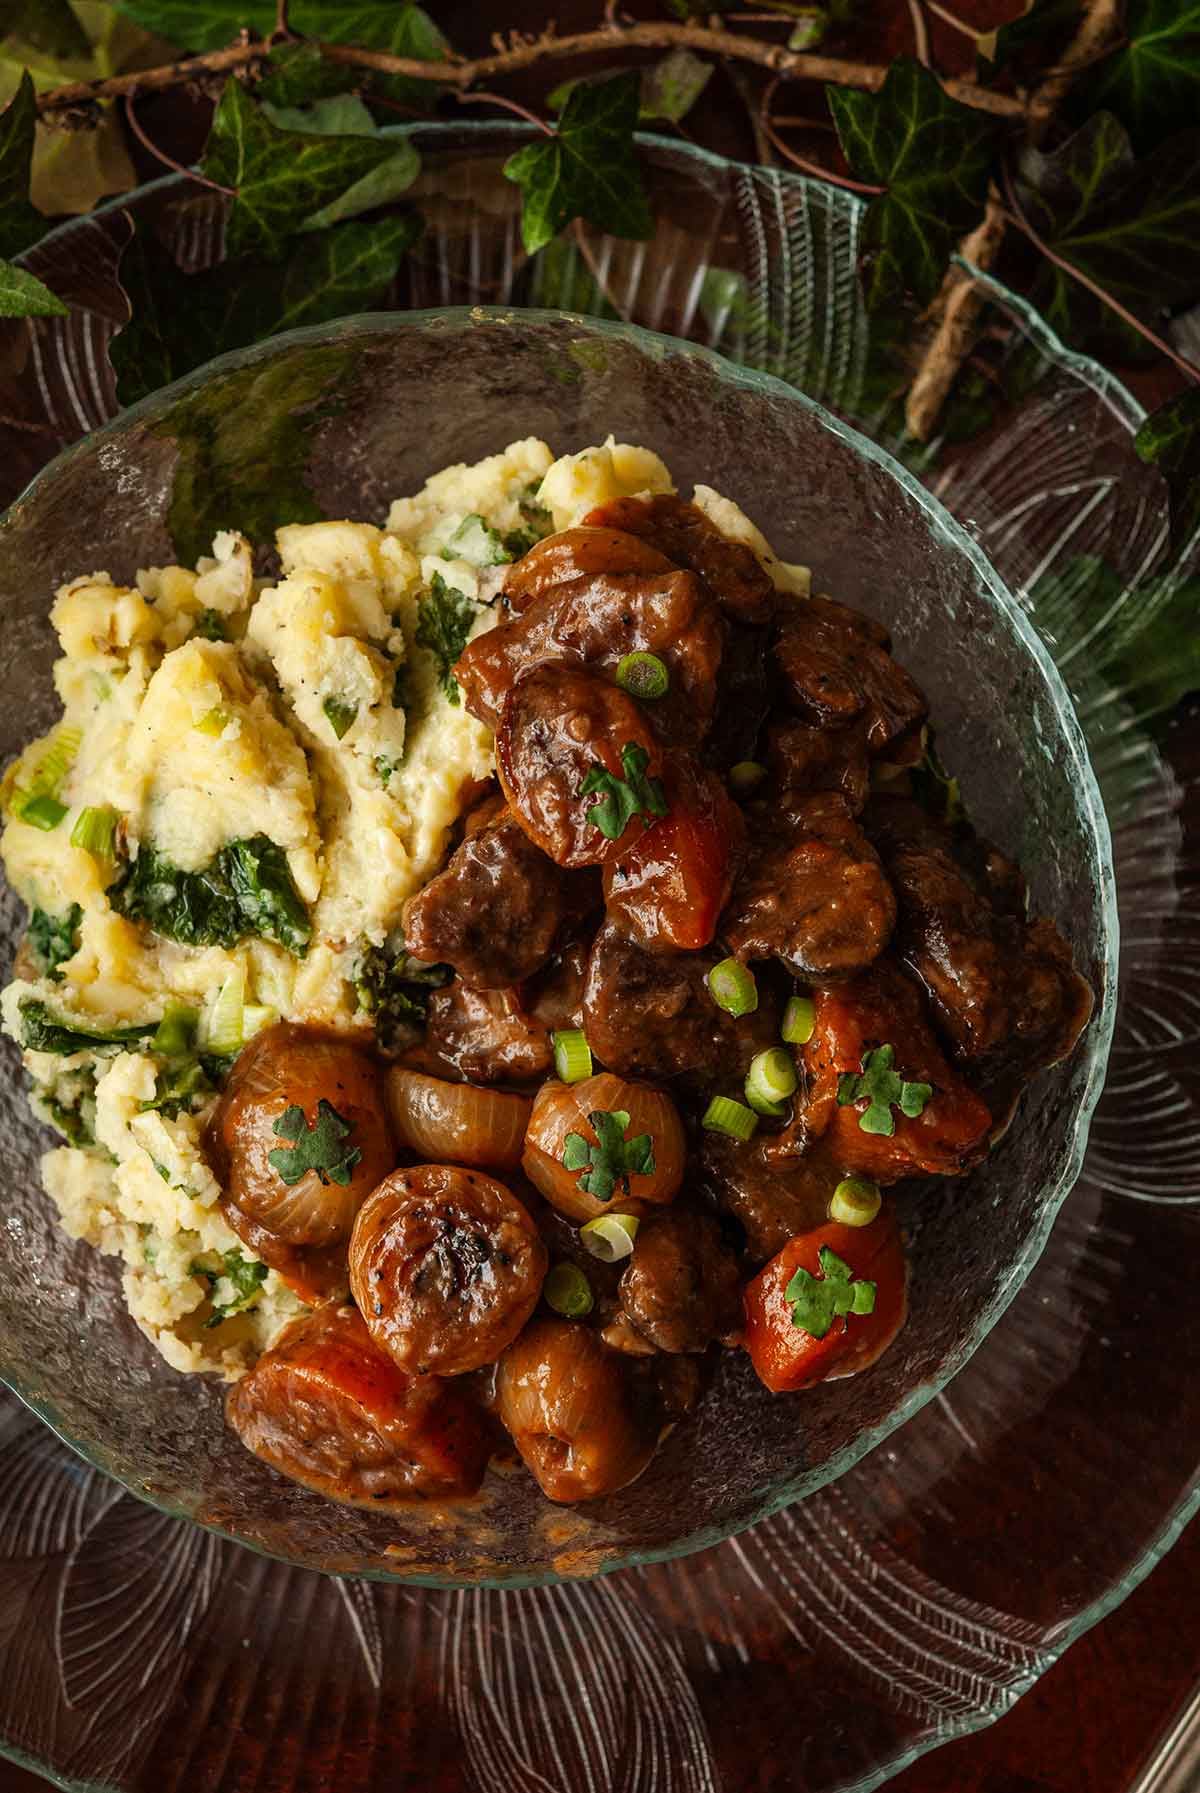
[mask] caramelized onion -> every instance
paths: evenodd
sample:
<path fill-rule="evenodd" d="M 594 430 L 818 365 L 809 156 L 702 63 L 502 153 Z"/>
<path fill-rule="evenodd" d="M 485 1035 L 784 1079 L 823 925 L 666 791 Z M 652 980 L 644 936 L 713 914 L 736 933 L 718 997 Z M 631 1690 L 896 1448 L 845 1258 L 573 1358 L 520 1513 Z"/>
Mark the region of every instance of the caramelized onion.
<path fill-rule="evenodd" d="M 605 1071 L 570 1087 L 554 1080 L 543 1085 L 534 1100 L 521 1163 L 526 1175 L 557 1210 L 572 1220 L 587 1221 L 618 1206 L 622 1212 L 639 1212 L 641 1203 L 669 1203 L 682 1183 L 686 1151 L 682 1123 L 674 1103 L 663 1092 L 645 1083 L 628 1081 Z M 567 1169 L 563 1161 L 569 1133 L 579 1134 L 589 1146 L 598 1140 L 588 1116 L 596 1111 L 627 1113 L 626 1141 L 649 1135 L 654 1162 L 653 1172 L 628 1176 L 628 1190 L 621 1179 L 608 1200 L 601 1200 L 580 1186 L 581 1171 Z"/>
<path fill-rule="evenodd" d="M 500 1170 L 515 1170 L 521 1162 L 523 1142 L 532 1107 L 531 1098 L 464 1083 L 452 1083 L 396 1064 L 385 1077 L 385 1100 L 396 1140 L 425 1160 Z"/>

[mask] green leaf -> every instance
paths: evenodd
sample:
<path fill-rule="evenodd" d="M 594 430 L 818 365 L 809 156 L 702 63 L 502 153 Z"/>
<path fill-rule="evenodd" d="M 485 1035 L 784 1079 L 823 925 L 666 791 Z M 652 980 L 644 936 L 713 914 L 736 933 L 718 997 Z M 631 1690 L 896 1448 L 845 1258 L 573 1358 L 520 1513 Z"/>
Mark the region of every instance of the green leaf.
<path fill-rule="evenodd" d="M 669 812 L 661 781 L 645 776 L 650 757 L 646 749 L 634 743 L 626 743 L 620 752 L 624 776 L 619 778 L 600 763 L 593 765 L 580 785 L 580 795 L 587 796 L 601 791 L 602 801 L 588 809 L 587 818 L 608 840 L 620 839 L 633 816 L 662 817 Z"/>
<path fill-rule="evenodd" d="M 867 1106 L 859 1115 L 859 1130 L 875 1135 L 892 1136 L 895 1130 L 895 1121 L 891 1111 L 896 1105 L 907 1118 L 916 1118 L 922 1113 L 933 1092 L 931 1084 L 903 1080 L 893 1069 L 895 1050 L 891 1044 L 884 1044 L 864 1055 L 861 1073 L 843 1073 L 838 1077 L 837 1104 L 842 1107 L 866 1098 Z"/>
<path fill-rule="evenodd" d="M 1016 58 L 1029 49 L 1036 48 L 1044 53 L 1040 59 L 1044 65 L 1053 60 L 1055 51 L 1064 48 L 1082 16 L 1082 0 L 1028 0 L 1025 12 L 1016 19 L 992 31 L 981 34 L 977 40 L 980 80 L 989 81 Z"/>
<path fill-rule="evenodd" d="M 592 1111 L 587 1118 L 596 1135 L 595 1144 L 576 1132 L 567 1133 L 562 1163 L 567 1170 L 584 1172 L 578 1179 L 578 1187 L 598 1201 L 609 1201 L 619 1183 L 626 1197 L 631 1193 L 629 1180 L 632 1175 L 652 1175 L 656 1167 L 651 1136 L 645 1133 L 626 1140 L 631 1115 L 626 1111 Z"/>
<path fill-rule="evenodd" d="M 1072 100 L 1080 117 L 1100 108 L 1109 108 L 1121 118 L 1138 150 L 1147 151 L 1173 133 L 1196 124 L 1200 90 L 1200 0 L 1125 0 L 1125 46 L 1098 64 L 1079 84 Z"/>
<path fill-rule="evenodd" d="M 158 1023 L 138 1024 L 110 1029 L 96 1028 L 77 1016 L 63 1018 L 53 1013 L 43 1002 L 27 997 L 17 1004 L 21 1020 L 21 1044 L 25 1049 L 63 1055 L 84 1051 L 96 1052 L 113 1047 L 122 1048 L 147 1039 L 156 1032 Z"/>
<path fill-rule="evenodd" d="M 345 702 L 333 697 L 327 697 L 322 704 L 323 713 L 329 722 L 335 738 L 340 741 L 352 726 L 358 714 L 358 704 L 353 702 Z"/>
<path fill-rule="evenodd" d="M 926 734 L 925 750 L 921 762 L 910 770 L 909 777 L 913 798 L 930 813 L 951 826 L 966 819 L 966 810 L 962 800 L 958 778 L 950 774 L 940 758 L 932 731 Z"/>
<path fill-rule="evenodd" d="M 296 107 L 343 92 L 360 84 L 363 71 L 327 60 L 315 43 L 288 42 L 273 48 L 268 58 L 270 72 L 260 81 L 256 91 L 261 100 L 278 107 Z"/>
<path fill-rule="evenodd" d="M 1031 223 L 1057 251 L 1145 321 L 1155 322 L 1200 293 L 1200 131 L 1180 132 L 1142 161 L 1135 161 L 1127 133 L 1112 113 L 1099 113 L 1050 155 L 1028 150 L 1021 159 L 1021 201 Z M 1046 265 L 1035 292 L 1045 316 L 1056 330 L 1078 343 L 1118 355 L 1126 353 L 1134 333 L 1064 271 Z"/>
<path fill-rule="evenodd" d="M 187 945 L 232 947 L 250 935 L 274 940 L 303 957 L 312 931 L 308 913 L 294 885 L 284 852 L 264 835 L 229 843 L 200 871 L 181 871 L 147 841 L 107 895 L 114 910 L 130 919 L 143 922 L 160 935 Z"/>
<path fill-rule="evenodd" d="M 465 560 L 480 568 L 509 563 L 513 559 L 499 533 L 488 524 L 479 513 L 469 513 L 462 521 L 446 542 L 442 551 L 445 558 Z"/>
<path fill-rule="evenodd" d="M 246 1309 L 267 1278 L 269 1268 L 260 1261 L 248 1259 L 236 1248 L 219 1256 L 217 1267 L 196 1260 L 189 1265 L 189 1273 L 208 1280 L 213 1307 L 212 1315 L 205 1321 L 205 1328 L 213 1328 L 232 1315 Z"/>
<path fill-rule="evenodd" d="M 429 593 L 420 600 L 415 637 L 417 644 L 431 652 L 437 664 L 439 682 L 449 702 L 456 707 L 460 702 L 459 689 L 452 670 L 464 648 L 478 612 L 475 605 L 458 589 L 447 584 L 440 574 L 434 572 Z"/>
<path fill-rule="evenodd" d="M 390 939 L 381 946 L 365 942 L 355 968 L 353 981 L 360 1009 L 374 1018 L 377 1033 L 384 1042 L 399 1027 L 411 1035 L 413 1028 L 424 1028 L 429 989 L 445 985 L 453 975 L 451 967 L 416 960 L 405 951 L 402 938 Z"/>
<path fill-rule="evenodd" d="M 355 1165 L 362 1159 L 361 1149 L 354 1147 L 346 1149 L 344 1142 L 354 1131 L 354 1124 L 346 1121 L 323 1096 L 318 1100 L 316 1121 L 309 1127 L 302 1107 L 295 1104 L 288 1106 L 272 1128 L 276 1135 L 293 1143 L 288 1148 L 277 1148 L 268 1153 L 268 1161 L 287 1186 L 295 1184 L 310 1171 L 314 1171 L 322 1184 L 348 1185 Z"/>
<path fill-rule="evenodd" d="M 1180 553 L 1200 526 L 1200 388 L 1193 386 L 1175 397 L 1144 421 L 1135 438 L 1135 450 L 1144 462 L 1158 467 L 1167 481 L 1170 498 L 1172 544 Z"/>
<path fill-rule="evenodd" d="M 29 201 L 29 194 L 36 119 L 36 101 L 32 78 L 27 70 L 22 75 L 15 94 L 0 116 L 0 256 L 10 257 L 35 243 L 49 226 Z M 5 303 L 6 291 L 13 276 L 30 281 L 44 293 L 48 290 L 15 270 L 5 270 L 6 278 L 0 276 L 0 315 L 30 315 L 26 309 L 9 309 Z"/>
<path fill-rule="evenodd" d="M 20 317 L 68 315 L 68 307 L 36 277 L 6 261 L 0 261 L 0 317 Z"/>
<path fill-rule="evenodd" d="M 866 1315 L 874 1311 L 877 1287 L 874 1282 L 857 1279 L 848 1264 L 827 1246 L 822 1245 L 818 1251 L 819 1277 L 802 1267 L 798 1268 L 785 1288 L 784 1298 L 792 1307 L 792 1324 L 819 1341 L 827 1335 L 835 1319 L 853 1314 Z"/>
<path fill-rule="evenodd" d="M 999 121 L 949 98 L 934 75 L 913 58 L 901 56 L 891 63 L 883 86 L 877 94 L 827 86 L 826 94 L 844 153 L 855 178 L 885 186 L 887 192 L 871 199 L 863 224 L 863 242 L 867 257 L 863 289 L 869 308 L 879 308 L 909 291 L 926 303 L 936 294 L 955 243 L 976 221 L 984 204 L 998 136 Z"/>
<path fill-rule="evenodd" d="M 13 37 L 58 60 L 88 57 L 91 48 L 90 41 L 68 0 L 0 0 L 0 38 Z"/>
<path fill-rule="evenodd" d="M 39 908 L 32 910 L 27 930 L 26 939 L 41 973 L 52 981 L 61 981 L 62 975 L 58 969 L 59 965 L 73 956 L 78 946 L 78 935 L 83 913 L 79 904 L 74 904 L 61 915 L 51 915 Z"/>
<path fill-rule="evenodd" d="M 237 190 L 228 216 L 227 245 L 230 256 L 256 252 L 274 260 L 282 254 L 286 240 L 385 163 L 398 159 L 395 143 L 380 136 L 348 135 L 330 136 L 278 129 L 237 80 L 226 82 L 203 159 L 203 170 L 210 178 Z"/>
<path fill-rule="evenodd" d="M 1200 579 L 1174 569 L 1131 584 L 1098 556 L 1076 555 L 1041 575 L 1029 594 L 1040 625 L 1060 639 L 1086 639 L 1090 672 L 1106 681 L 1140 721 L 1169 713 L 1186 696 L 1200 688 L 1200 633 L 1195 624 L 1200 611 Z M 1104 629 L 1094 627 L 1097 619 L 1104 619 Z"/>
<path fill-rule="evenodd" d="M 391 157 L 305 221 L 302 228 L 306 232 L 323 229 L 342 220 L 391 203 L 412 184 L 420 168 L 420 157 L 410 139 L 386 138 L 393 150 Z M 306 107 L 288 107 L 265 104 L 264 111 L 278 127 L 312 134 L 378 136 L 380 127 L 359 97 L 343 93 Z"/>
<path fill-rule="evenodd" d="M 582 84 L 571 91 L 556 131 L 523 147 L 505 163 L 504 174 L 523 189 L 522 239 L 530 255 L 548 243 L 570 221 L 579 216 L 612 235 L 641 239 L 653 235 L 653 221 L 637 163 L 633 142 L 639 107 L 639 76 L 632 71 L 601 82 Z"/>

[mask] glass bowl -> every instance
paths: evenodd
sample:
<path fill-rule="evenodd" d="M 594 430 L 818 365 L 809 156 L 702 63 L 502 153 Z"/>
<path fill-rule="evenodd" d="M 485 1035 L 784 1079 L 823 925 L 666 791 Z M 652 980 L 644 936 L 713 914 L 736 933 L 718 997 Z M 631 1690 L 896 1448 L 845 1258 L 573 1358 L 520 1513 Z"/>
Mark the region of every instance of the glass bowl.
<path fill-rule="evenodd" d="M 1082 1174 L 1014 1305 L 961 1372 L 892 1438 L 829 1486 L 707 1552 L 598 1579 L 525 1590 L 421 1588 L 313 1575 L 261 1558 L 140 1502 L 62 1446 L 28 1409 L 0 1395 L 0 1746 L 70 1784 L 149 1789 L 242 1783 L 265 1773 L 278 1788 L 352 1787 L 654 1787 L 656 1792 L 867 1789 L 930 1746 L 992 1721 L 1153 1564 L 1198 1502 L 1200 1312 L 1189 1294 L 1200 1191 L 1200 1001 L 1187 891 L 1195 886 L 1200 713 L 1187 707 L 1146 723 L 1164 703 L 1162 641 L 1194 618 L 1196 550 L 1168 559 L 1162 482 L 1132 452 L 1141 411 L 1115 379 L 1064 348 L 1023 303 L 988 280 L 978 383 L 1002 403 L 953 407 L 941 438 L 918 452 L 899 438 L 889 345 L 862 314 L 854 278 L 861 203 L 799 176 L 731 164 L 683 145 L 644 139 L 641 156 L 660 222 L 653 244 L 626 244 L 591 235 L 524 263 L 503 161 L 521 137 L 507 126 L 423 128 L 425 237 L 387 301 L 399 305 L 540 303 L 616 314 L 687 336 L 794 382 L 904 456 L 985 550 L 1059 663 L 1081 719 L 1111 821 L 1124 929 L 1116 1039 Z M 10 425 L 0 489 L 9 498 L 54 451 L 116 410 L 104 345 L 125 313 L 114 267 L 132 217 L 159 232 L 185 266 L 220 259 L 220 203 L 171 177 L 55 233 L 27 259 L 76 301 L 69 319 L 0 327 L 0 411 Z M 1079 563 L 1102 554 L 1115 574 L 1103 590 L 1078 576 Z M 8 1225 L 37 1253 L 28 1202 Z"/>

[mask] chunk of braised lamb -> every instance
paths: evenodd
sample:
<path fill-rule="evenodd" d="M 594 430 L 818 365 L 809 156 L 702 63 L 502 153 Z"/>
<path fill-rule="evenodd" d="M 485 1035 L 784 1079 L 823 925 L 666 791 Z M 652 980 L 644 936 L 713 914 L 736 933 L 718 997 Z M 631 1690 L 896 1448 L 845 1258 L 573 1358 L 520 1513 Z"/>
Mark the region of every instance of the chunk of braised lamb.
<path fill-rule="evenodd" d="M 556 951 L 538 974 L 525 985 L 522 994 L 529 1017 L 551 1031 L 583 1029 L 583 1001 L 591 941 L 578 939 L 569 942 Z"/>
<path fill-rule="evenodd" d="M 796 720 L 772 724 L 767 736 L 766 762 L 776 789 L 788 797 L 835 792 L 844 798 L 851 814 L 858 815 L 867 800 L 871 781 L 865 721 L 860 717 L 840 728 L 817 728 Z"/>
<path fill-rule="evenodd" d="M 409 900 L 402 915 L 406 950 L 418 960 L 451 965 L 465 982 L 478 989 L 504 988 L 532 976 L 548 957 L 562 917 L 564 874 L 528 837 L 513 815 L 504 809 L 496 818 L 468 834 L 443 870 Z"/>
<path fill-rule="evenodd" d="M 518 991 L 511 989 L 475 990 L 456 978 L 452 983 L 430 993 L 425 1041 L 404 1060 L 433 1075 L 448 1076 L 475 1083 L 525 1082 L 548 1075 L 553 1056 L 548 1028 L 526 1011 Z"/>
<path fill-rule="evenodd" d="M 662 750 L 648 726 L 642 706 L 598 673 L 563 662 L 552 662 L 525 673 L 509 691 L 495 747 L 501 785 L 525 833 L 557 864 L 570 870 L 601 864 L 626 854 L 661 811 L 657 782 L 663 769 Z M 626 785 L 636 805 L 617 834 L 605 833 L 597 820 L 607 793 L 595 783 L 607 776 Z M 629 768 L 640 767 L 634 786 Z"/>
<path fill-rule="evenodd" d="M 875 798 L 864 817 L 885 858 L 899 900 L 898 948 L 927 991 L 932 1012 L 958 1059 L 991 1071 L 1020 1072 L 1021 1081 L 1069 1053 L 1090 1014 L 1092 999 L 1088 985 L 1074 970 L 1068 948 L 1055 926 L 1045 919 L 1028 923 L 1020 912 L 1024 883 L 1010 861 L 962 831 L 958 834 L 905 798 Z"/>
<path fill-rule="evenodd" d="M 820 1137 L 831 1160 L 848 1172 L 861 1173 L 884 1185 L 915 1174 L 955 1175 L 971 1167 L 986 1153 L 992 1118 L 987 1106 L 945 1058 L 929 1023 L 919 987 L 894 963 L 886 959 L 852 982 L 814 990 L 815 1028 L 803 1051 L 808 1077 L 807 1122 L 813 1134 Z M 873 1089 L 846 1100 L 858 1086 L 841 1086 L 841 1078 L 887 1070 L 874 1055 L 890 1046 L 890 1070 L 902 1088 L 873 1080 Z"/>
<path fill-rule="evenodd" d="M 549 588 L 513 619 L 479 636 L 467 646 L 454 669 L 467 710 L 494 730 L 499 728 L 505 700 L 517 678 L 534 667 L 557 660 L 594 668 L 612 677 L 625 654 L 649 651 L 665 662 L 671 683 L 663 697 L 646 705 L 646 715 L 666 738 L 693 743 L 703 738 L 712 717 L 723 644 L 722 620 L 702 583 L 690 572 L 675 570 L 659 574 L 598 572 Z"/>
<path fill-rule="evenodd" d="M 886 947 L 895 923 L 895 898 L 876 851 L 853 819 L 843 797 L 830 793 L 804 799 L 787 810 L 787 832 L 756 844 L 720 924 L 721 935 L 741 960 L 777 958 L 803 981 L 852 977 L 872 963 Z"/>
<path fill-rule="evenodd" d="M 716 773 L 704 771 L 682 756 L 667 764 L 663 782 L 669 812 L 644 833 L 621 862 L 604 867 L 603 882 L 608 914 L 631 936 L 651 949 L 699 950 L 710 944 L 744 850 L 746 823 Z"/>
<path fill-rule="evenodd" d="M 618 529 L 575 527 L 542 539 L 507 570 L 503 588 L 506 607 L 511 614 L 520 614 L 552 587 L 598 573 L 654 575 L 674 570 L 675 562 L 646 540 Z"/>
<path fill-rule="evenodd" d="M 788 609 L 774 652 L 791 704 L 804 721 L 818 728 L 841 727 L 860 717 L 865 721 L 869 753 L 878 755 L 924 719 L 929 707 L 912 677 L 890 656 L 887 632 L 866 617 L 825 597 L 815 596 Z"/>
<path fill-rule="evenodd" d="M 736 1219 L 745 1234 L 745 1256 L 756 1267 L 775 1255 L 791 1238 L 822 1226 L 828 1218 L 828 1202 L 842 1173 L 819 1146 L 798 1157 L 783 1159 L 771 1155 L 771 1136 L 761 1133 L 746 1143 L 716 1133 L 706 1132 L 701 1143 L 698 1169 L 702 1185 L 721 1211 Z"/>
<path fill-rule="evenodd" d="M 584 1027 L 594 1054 L 603 1066 L 622 1075 L 681 1076 L 710 1080 L 720 1075 L 743 1076 L 754 1054 L 778 1041 L 779 1008 L 768 988 L 761 989 L 758 1010 L 736 1019 L 716 1006 L 705 980 L 717 957 L 715 953 L 653 952 L 629 938 L 615 922 L 607 921 L 593 943 L 584 995 Z"/>
<path fill-rule="evenodd" d="M 583 519 L 585 526 L 616 529 L 645 538 L 677 564 L 698 573 L 723 611 L 744 622 L 761 623 L 773 617 L 777 595 L 772 581 L 751 548 L 724 535 L 699 507 L 674 495 L 657 495 L 650 498 L 620 498 L 594 510 Z"/>
<path fill-rule="evenodd" d="M 634 1331 L 657 1350 L 669 1353 L 703 1352 L 714 1339 L 731 1342 L 740 1329 L 742 1315 L 741 1286 L 737 1262 L 722 1239 L 719 1226 L 711 1216 L 676 1206 L 642 1220 L 631 1257 L 619 1283 L 621 1306 Z"/>

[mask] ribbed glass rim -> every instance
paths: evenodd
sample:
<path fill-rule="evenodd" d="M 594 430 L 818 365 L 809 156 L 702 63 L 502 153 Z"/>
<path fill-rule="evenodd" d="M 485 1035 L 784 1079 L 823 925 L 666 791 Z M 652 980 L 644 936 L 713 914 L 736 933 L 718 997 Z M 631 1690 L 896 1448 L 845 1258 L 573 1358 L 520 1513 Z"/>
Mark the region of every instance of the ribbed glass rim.
<path fill-rule="evenodd" d="M 642 328 L 572 313 L 463 307 L 402 313 L 368 313 L 330 325 L 290 332 L 218 359 L 143 400 L 65 450 L 36 475 L 0 519 L 0 541 L 10 517 L 47 476 L 113 426 L 148 414 L 165 396 L 180 397 L 214 372 L 236 367 L 296 339 L 326 339 L 347 327 L 388 328 L 476 313 L 565 319 L 585 328 L 704 357 L 737 382 L 804 405 L 896 477 L 923 508 L 944 524 L 987 584 L 1011 610 L 1041 672 L 1063 704 L 1075 756 L 1084 773 L 1089 819 L 1097 821 L 1107 874 L 1104 908 L 1105 930 L 1110 943 L 1103 999 L 1097 1019 L 1104 1036 L 1081 1106 L 1070 1162 L 1025 1260 L 1000 1291 L 977 1340 L 957 1355 L 942 1380 L 919 1389 L 854 1455 L 862 1458 L 917 1412 L 948 1383 L 993 1329 L 1042 1253 L 1057 1214 L 1080 1172 L 1092 1115 L 1102 1087 L 1116 1013 L 1116 959 L 1119 937 L 1110 839 L 1101 799 L 1075 712 L 1057 669 L 1021 606 L 953 515 L 892 456 L 784 380 L 737 364 L 708 348 Z M 1147 412 L 1121 380 L 1093 358 L 1067 347 L 1034 305 L 992 276 L 959 257 L 955 260 L 1013 315 L 1054 365 L 1067 369 L 1101 400 L 1132 434 Z M 1077 1640 L 1121 1604 L 1163 1558 L 1200 1507 L 1200 1465 L 1198 1471 L 1137 1561 L 1101 1595 L 1049 1630 L 1040 1643 L 1051 1665 Z M 943 1743 L 981 1731 L 1003 1716 L 1045 1669 L 991 1711 L 968 1715 L 903 1749 L 886 1765 L 844 1785 L 843 1793 L 867 1793 Z M 505 121 L 462 120 L 384 126 L 385 134 L 429 140 L 431 148 L 471 139 L 532 137 L 532 128 Z M 186 175 L 168 174 L 103 202 L 91 212 L 58 224 L 40 243 L 50 244 L 158 191 L 190 186 Z M 726 174 L 755 167 L 656 133 L 637 133 L 638 144 Z M 689 1541 L 685 1551 L 648 1552 L 611 1565 L 612 1571 L 692 1553 L 738 1534 L 792 1501 L 786 1493 L 740 1526 Z M 110 1476 L 114 1472 L 67 1436 L 34 1395 L 0 1377 L 74 1452 Z M 191 1517 L 124 1481 L 137 1498 L 275 1560 L 291 1560 Z M 787 188 L 828 195 L 827 183 L 794 171 L 761 169 Z M 443 1588 L 462 1583 L 377 1572 L 358 1578 Z M 0 1755 L 47 1773 L 20 1750 L 0 1739 Z M 517 1587 L 557 1580 L 553 1576 L 466 1585 Z M 843 1473 L 851 1465 L 840 1460 L 809 1493 Z M 83 1792 L 90 1784 L 51 1775 L 56 1784 Z M 864 210 L 866 201 L 848 193 L 841 196 L 849 209 Z"/>

